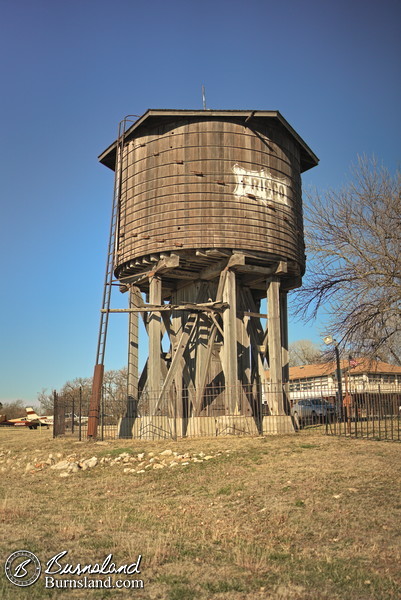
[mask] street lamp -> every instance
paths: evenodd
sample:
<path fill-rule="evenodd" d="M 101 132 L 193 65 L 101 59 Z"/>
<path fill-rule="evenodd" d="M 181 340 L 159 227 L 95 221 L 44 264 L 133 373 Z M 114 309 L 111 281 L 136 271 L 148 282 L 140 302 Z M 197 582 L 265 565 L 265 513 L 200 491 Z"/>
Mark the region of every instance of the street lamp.
<path fill-rule="evenodd" d="M 336 358 L 336 364 L 337 380 L 338 388 L 339 406 L 342 407 L 343 396 L 342 387 L 342 375 L 341 370 L 339 350 L 337 341 L 330 335 L 323 338 L 324 343 L 327 345 L 334 345 L 334 347 Z"/>

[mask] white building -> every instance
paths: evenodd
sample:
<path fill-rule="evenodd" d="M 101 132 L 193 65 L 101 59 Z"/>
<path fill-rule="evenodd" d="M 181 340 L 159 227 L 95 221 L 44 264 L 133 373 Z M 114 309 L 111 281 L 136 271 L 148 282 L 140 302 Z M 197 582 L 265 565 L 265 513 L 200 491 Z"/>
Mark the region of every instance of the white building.
<path fill-rule="evenodd" d="M 373 361 L 369 359 L 355 359 L 356 365 L 351 367 L 347 361 L 341 361 L 342 379 L 342 389 L 344 395 L 347 390 L 351 393 L 381 392 L 382 393 L 401 392 L 401 367 L 378 361 Z M 326 363 L 305 365 L 290 368 L 290 393 L 291 401 L 296 403 L 297 399 L 319 397 L 325 398 L 334 397 L 338 391 L 336 363 Z"/>

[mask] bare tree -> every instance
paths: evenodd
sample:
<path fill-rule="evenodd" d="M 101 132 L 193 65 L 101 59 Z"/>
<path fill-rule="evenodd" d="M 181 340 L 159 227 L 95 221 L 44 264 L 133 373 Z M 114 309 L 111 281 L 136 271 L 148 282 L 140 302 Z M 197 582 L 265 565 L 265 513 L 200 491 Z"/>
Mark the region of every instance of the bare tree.
<path fill-rule="evenodd" d="M 37 400 L 40 405 L 40 409 L 42 414 L 53 414 L 54 410 L 54 398 L 53 393 L 49 393 L 45 387 L 37 395 Z"/>
<path fill-rule="evenodd" d="M 109 416 L 115 419 L 122 417 L 126 413 L 127 399 L 127 368 L 123 368 L 119 370 L 111 370 L 104 373 L 103 389 L 105 408 Z"/>
<path fill-rule="evenodd" d="M 73 412 L 77 414 L 79 409 L 79 402 L 82 401 L 82 414 L 86 416 L 88 414 L 92 383 L 92 378 L 77 378 L 71 381 L 68 381 L 64 384 L 59 393 L 65 400 L 67 408 L 67 412 Z"/>
<path fill-rule="evenodd" d="M 307 339 L 303 339 L 289 344 L 289 362 L 290 366 L 297 366 L 309 364 L 313 364 L 321 362 L 323 354 L 320 349 L 318 345 Z"/>
<path fill-rule="evenodd" d="M 22 417 L 25 418 L 26 416 L 25 408 L 25 404 L 23 400 L 19 399 L 12 402 L 4 403 L 2 406 L 2 413 L 9 419 L 14 419 Z"/>
<path fill-rule="evenodd" d="M 393 362 L 401 364 L 401 173 L 392 176 L 384 167 L 378 166 L 376 161 L 362 158 L 353 170 L 353 179 L 345 189 L 309 195 L 305 208 L 306 240 L 308 268 L 303 287 L 296 295 L 296 308 L 301 315 L 307 318 L 314 318 L 322 306 L 330 316 L 327 329 L 343 346 L 346 342 L 352 350 L 373 357 L 391 357 Z"/>

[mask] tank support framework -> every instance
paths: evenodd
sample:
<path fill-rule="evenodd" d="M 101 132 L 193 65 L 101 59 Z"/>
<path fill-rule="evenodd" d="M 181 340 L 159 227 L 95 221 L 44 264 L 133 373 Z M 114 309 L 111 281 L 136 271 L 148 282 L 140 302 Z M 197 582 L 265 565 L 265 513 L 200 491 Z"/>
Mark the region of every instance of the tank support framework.
<path fill-rule="evenodd" d="M 160 418 L 165 419 L 164 429 L 173 437 L 186 436 L 191 429 L 190 421 L 202 417 L 222 416 L 254 419 L 254 432 L 263 433 L 263 416 L 284 416 L 289 414 L 288 389 L 288 357 L 287 290 L 282 289 L 281 271 L 285 270 L 282 263 L 277 263 L 271 276 L 266 279 L 267 315 L 260 314 L 260 300 L 255 300 L 251 290 L 241 280 L 241 275 L 236 273 L 235 260 L 232 256 L 214 280 L 195 280 L 175 290 L 171 295 L 167 304 L 163 303 L 163 275 L 153 274 L 148 277 L 148 303 L 144 302 L 140 288 L 134 284 L 128 284 L 129 309 L 110 309 L 110 312 L 129 312 L 128 375 L 128 400 L 127 413 L 120 425 L 120 437 L 130 437 L 139 431 L 134 422 L 146 418 L 146 437 L 158 437 Z M 140 376 L 138 368 L 139 360 L 138 321 L 141 315 L 148 335 L 148 358 Z M 266 315 L 268 324 L 264 331 L 261 320 Z M 266 374 L 265 359 L 269 365 L 269 378 Z M 169 352 L 162 351 L 167 342 Z"/>

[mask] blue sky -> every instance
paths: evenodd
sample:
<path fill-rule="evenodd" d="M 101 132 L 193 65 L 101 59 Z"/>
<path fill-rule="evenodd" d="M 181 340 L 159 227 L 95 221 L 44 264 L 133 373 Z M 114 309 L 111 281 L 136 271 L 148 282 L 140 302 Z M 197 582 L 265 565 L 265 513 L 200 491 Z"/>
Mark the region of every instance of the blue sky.
<path fill-rule="evenodd" d="M 31 403 L 42 388 L 59 388 L 68 380 L 93 374 L 113 184 L 112 172 L 97 163 L 97 156 L 115 139 L 118 123 L 126 114 L 142 114 L 149 108 L 202 108 L 201 85 L 205 84 L 208 108 L 279 110 L 319 157 L 320 165 L 303 176 L 304 187 L 335 187 L 343 185 L 358 154 L 374 155 L 393 171 L 400 163 L 400 3 L 392 0 L 314 1 L 232 0 L 175 1 L 97 0 L 0 0 L 1 162 L 0 193 L 1 205 L 0 254 L 2 281 L 0 300 L 0 402 L 19 398 Z M 119 368 L 126 363 L 126 316 L 112 315 L 105 368 Z M 318 342 L 322 322 L 304 326 L 291 319 L 290 340 L 309 338 Z M 115 297 L 115 306 L 122 306 L 126 297 Z"/>

